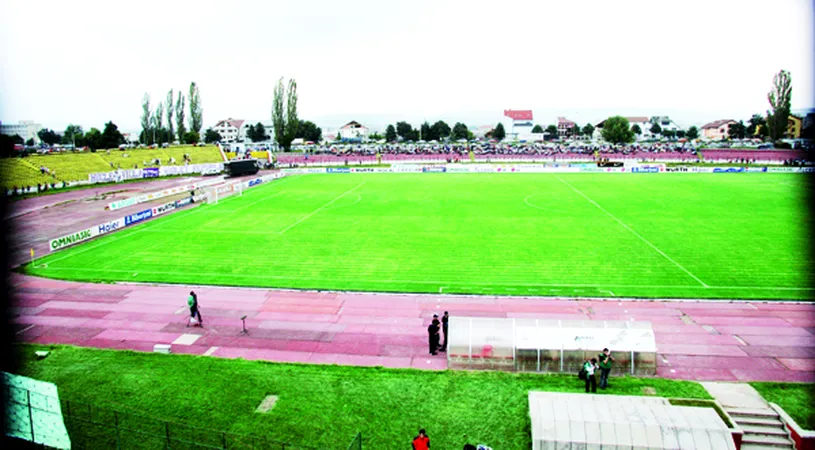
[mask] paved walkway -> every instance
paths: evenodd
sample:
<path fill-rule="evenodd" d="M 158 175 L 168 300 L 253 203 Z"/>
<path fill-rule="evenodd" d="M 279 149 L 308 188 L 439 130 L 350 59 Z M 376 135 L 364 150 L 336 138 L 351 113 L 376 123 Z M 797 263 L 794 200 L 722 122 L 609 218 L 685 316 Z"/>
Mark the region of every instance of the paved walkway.
<path fill-rule="evenodd" d="M 665 378 L 728 381 L 749 381 L 758 380 L 815 382 L 815 304 L 696 302 L 626 302 L 615 299 L 571 299 L 317 292 L 208 287 L 88 284 L 13 275 L 12 279 L 18 337 L 27 342 L 62 343 L 108 348 L 123 348 L 150 351 L 155 343 L 172 344 L 172 352 L 281 361 L 443 369 L 448 366 L 444 354 L 434 357 L 427 354 L 426 327 L 433 314 L 448 310 L 452 315 L 594 320 L 645 320 L 653 323 L 658 351 L 658 375 Z M 199 294 L 205 328 L 187 328 L 186 296 L 192 288 Z M 249 335 L 241 335 L 241 317 L 245 315 Z"/>
<path fill-rule="evenodd" d="M 769 404 L 750 384 L 742 383 L 702 382 L 703 387 L 726 409 L 734 408 L 741 409 L 771 410 Z"/>

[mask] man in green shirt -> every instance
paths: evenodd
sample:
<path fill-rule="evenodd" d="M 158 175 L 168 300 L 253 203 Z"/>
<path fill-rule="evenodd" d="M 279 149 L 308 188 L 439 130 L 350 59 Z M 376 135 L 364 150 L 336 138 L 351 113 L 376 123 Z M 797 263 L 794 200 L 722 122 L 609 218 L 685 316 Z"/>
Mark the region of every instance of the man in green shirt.
<path fill-rule="evenodd" d="M 608 386 L 608 379 L 614 359 L 610 354 L 609 348 L 604 348 L 602 353 L 598 355 L 599 365 L 601 373 L 600 380 L 600 388 L 605 390 Z"/>
<path fill-rule="evenodd" d="M 188 300 L 188 305 L 190 309 L 191 319 L 197 319 L 199 327 L 202 327 L 202 318 L 200 312 L 198 308 L 197 295 L 191 290 Z M 187 326 L 189 326 L 189 322 L 188 320 Z"/>

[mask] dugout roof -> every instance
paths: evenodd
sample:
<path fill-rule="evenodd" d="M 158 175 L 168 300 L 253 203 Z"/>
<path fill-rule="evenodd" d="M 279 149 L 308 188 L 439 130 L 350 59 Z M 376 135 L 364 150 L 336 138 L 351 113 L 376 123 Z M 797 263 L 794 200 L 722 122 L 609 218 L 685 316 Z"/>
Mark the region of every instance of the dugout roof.
<path fill-rule="evenodd" d="M 665 398 L 627 396 L 555 393 L 530 391 L 528 396 L 531 422 L 533 450 L 590 448 L 660 450 L 667 449 L 736 450 L 730 430 L 713 408 L 699 407 L 673 406 Z"/>

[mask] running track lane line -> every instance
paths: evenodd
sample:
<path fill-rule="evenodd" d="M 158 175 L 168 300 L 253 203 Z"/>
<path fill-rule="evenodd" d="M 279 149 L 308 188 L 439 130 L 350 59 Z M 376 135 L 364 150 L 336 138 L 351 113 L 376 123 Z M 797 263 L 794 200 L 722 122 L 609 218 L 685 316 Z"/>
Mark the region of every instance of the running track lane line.
<path fill-rule="evenodd" d="M 710 287 L 693 274 L 662 251 L 624 223 L 593 200 L 567 182 L 556 174 L 556 178 L 606 214 L 656 251 L 706 288 Z"/>
<path fill-rule="evenodd" d="M 346 195 L 350 193 L 360 187 L 366 183 L 366 181 L 364 181 L 359 184 L 348 190 L 336 197 L 334 199 L 313 211 L 312 212 L 281 231 L 278 232 L 279 235 L 284 233 L 298 224 L 304 221 L 323 209 L 329 206 Z"/>

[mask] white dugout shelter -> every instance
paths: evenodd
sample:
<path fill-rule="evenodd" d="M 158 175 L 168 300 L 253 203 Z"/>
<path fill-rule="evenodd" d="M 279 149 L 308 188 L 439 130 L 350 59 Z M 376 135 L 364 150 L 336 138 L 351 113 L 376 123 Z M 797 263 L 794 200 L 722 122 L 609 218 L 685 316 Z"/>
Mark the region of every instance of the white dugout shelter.
<path fill-rule="evenodd" d="M 465 369 L 490 369 L 535 372 L 557 372 L 576 373 L 586 360 L 596 356 L 605 348 L 610 348 L 614 359 L 613 373 L 652 376 L 656 374 L 656 350 L 655 336 L 650 322 L 582 320 L 562 320 L 468 317 L 452 316 L 449 323 L 448 356 L 449 367 Z"/>
<path fill-rule="evenodd" d="M 528 394 L 531 423 L 533 450 L 663 450 L 667 449 L 736 450 L 731 431 L 712 408 L 670 405 L 667 399 L 655 397 L 646 397 L 538 392 L 532 391 Z"/>

